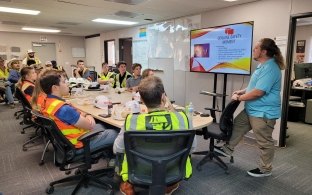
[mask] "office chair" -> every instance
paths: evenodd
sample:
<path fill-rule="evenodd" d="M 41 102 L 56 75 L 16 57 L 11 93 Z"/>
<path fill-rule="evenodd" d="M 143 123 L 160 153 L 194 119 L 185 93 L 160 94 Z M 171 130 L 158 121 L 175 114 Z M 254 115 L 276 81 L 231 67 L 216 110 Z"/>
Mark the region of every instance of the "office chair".
<path fill-rule="evenodd" d="M 125 151 L 127 157 L 129 182 L 135 185 L 149 186 L 149 194 L 154 195 L 165 194 L 166 187 L 176 183 L 184 179 L 185 173 L 186 160 L 189 155 L 193 140 L 196 132 L 191 130 L 173 131 L 159 131 L 151 130 L 149 131 L 128 131 L 124 133 Z"/>
<path fill-rule="evenodd" d="M 40 160 L 39 165 L 43 165 L 44 163 L 44 157 L 46 152 L 48 148 L 49 143 L 50 143 L 48 138 L 46 142 L 47 135 L 44 129 L 36 120 L 33 116 L 32 108 L 30 104 L 20 89 L 21 88 L 16 87 L 16 91 L 15 95 L 21 103 L 23 108 L 22 110 L 23 112 L 23 121 L 19 123 L 22 124 L 26 124 L 29 126 L 24 127 L 21 132 L 23 134 L 25 133 L 25 129 L 27 129 L 33 127 L 35 128 L 35 135 L 31 137 L 30 138 L 30 139 L 23 143 L 22 148 L 23 151 L 27 151 L 28 148 L 26 146 L 29 144 L 34 142 L 34 141 L 43 137 L 45 142 L 46 143 Z"/>
<path fill-rule="evenodd" d="M 92 82 L 96 82 L 97 80 L 98 75 L 96 71 L 92 70 L 90 70 L 90 76 L 92 80 Z"/>
<path fill-rule="evenodd" d="M 91 165 L 97 163 L 98 159 L 103 158 L 103 154 L 112 148 L 105 148 L 90 152 L 90 141 L 94 136 L 98 135 L 101 131 L 92 131 L 81 136 L 78 140 L 84 144 L 83 148 L 77 149 L 62 133 L 53 120 L 35 112 L 33 114 L 37 117 L 37 122 L 41 124 L 47 131 L 51 137 L 50 137 L 54 150 L 54 164 L 59 167 L 61 171 L 66 171 L 76 169 L 75 175 L 70 176 L 50 183 L 48 189 L 47 187 L 46 193 L 50 194 L 54 192 L 54 185 L 64 183 L 66 182 L 79 181 L 72 193 L 73 195 L 79 190 L 81 186 L 87 187 L 91 181 L 99 184 L 107 190 L 109 194 L 114 194 L 112 186 L 99 179 L 99 177 L 106 176 L 114 176 L 114 168 L 108 168 L 99 170 L 89 171 L 91 169 Z"/>
<path fill-rule="evenodd" d="M 205 157 L 197 164 L 196 168 L 200 171 L 202 166 L 207 162 L 212 160 L 214 159 L 218 160 L 216 162 L 220 167 L 224 169 L 227 174 L 228 174 L 228 167 L 222 160 L 219 156 L 221 156 L 213 149 L 215 149 L 214 142 L 215 139 L 224 141 L 228 142 L 232 134 L 233 122 L 233 115 L 235 111 L 240 103 L 240 101 L 231 101 L 225 108 L 222 113 L 220 118 L 220 122 L 219 123 L 218 128 L 204 128 L 202 132 L 201 133 L 206 140 L 210 138 L 209 149 L 209 151 L 194 152 L 193 154 L 201 155 L 205 155 Z M 211 115 L 215 117 L 215 110 L 211 109 Z M 233 163 L 234 161 L 233 156 L 230 157 L 230 162 Z"/>
<path fill-rule="evenodd" d="M 35 125 L 32 120 L 32 116 L 31 111 L 32 108 L 30 104 L 24 95 L 20 88 L 16 87 L 15 97 L 21 102 L 23 109 L 22 107 L 23 113 L 23 120 L 19 123 L 22 125 L 24 124 L 29 126 L 24 127 L 21 132 L 21 134 L 23 134 L 25 133 L 25 129 L 27 129 L 35 126 Z"/>

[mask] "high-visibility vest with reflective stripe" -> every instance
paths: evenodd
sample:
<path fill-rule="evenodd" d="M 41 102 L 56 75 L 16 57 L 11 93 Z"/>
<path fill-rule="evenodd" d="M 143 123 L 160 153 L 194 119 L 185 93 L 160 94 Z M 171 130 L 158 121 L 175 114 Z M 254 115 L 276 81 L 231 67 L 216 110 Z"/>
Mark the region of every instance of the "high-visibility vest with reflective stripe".
<path fill-rule="evenodd" d="M 106 76 L 102 73 L 100 75 L 100 79 L 106 81 L 110 79 L 114 74 L 113 72 L 108 72 Z"/>
<path fill-rule="evenodd" d="M 34 83 L 30 81 L 26 80 L 25 79 L 22 83 L 21 90 L 28 101 L 31 102 L 31 98 L 32 96 L 28 94 L 25 94 L 24 92 L 27 88 L 31 86 L 34 87 L 35 87 Z"/>
<path fill-rule="evenodd" d="M 45 104 L 43 110 L 41 110 L 42 114 L 49 117 L 49 118 L 53 119 L 58 127 L 65 136 L 75 147 L 75 148 L 79 148 L 83 147 L 83 146 L 82 142 L 78 141 L 77 139 L 82 135 L 88 132 L 88 130 L 80 129 L 72 125 L 62 122 L 55 114 L 62 106 L 66 104 L 64 101 L 59 100 L 55 98 L 46 98 Z"/>
<path fill-rule="evenodd" d="M 187 117 L 184 112 L 175 112 L 161 111 L 158 111 L 145 114 L 130 114 L 126 117 L 124 128 L 125 126 L 125 131 L 131 131 L 138 130 L 136 131 L 147 130 L 180 130 L 189 129 L 189 122 Z M 122 169 L 120 173 L 124 182 L 128 180 L 128 167 L 127 162 L 126 155 L 124 155 L 124 159 L 122 163 Z M 185 173 L 185 178 L 189 178 L 192 174 L 192 167 L 191 162 L 189 156 L 187 159 Z"/>
<path fill-rule="evenodd" d="M 130 75 L 131 77 L 131 74 L 130 73 L 126 71 L 124 79 L 123 79 L 121 84 L 120 82 L 120 86 L 116 86 L 116 83 L 119 83 L 119 80 L 120 74 L 117 74 L 115 77 L 114 81 L 114 83 L 115 81 L 114 86 L 124 88 L 126 87 L 126 81 L 128 76 Z"/>

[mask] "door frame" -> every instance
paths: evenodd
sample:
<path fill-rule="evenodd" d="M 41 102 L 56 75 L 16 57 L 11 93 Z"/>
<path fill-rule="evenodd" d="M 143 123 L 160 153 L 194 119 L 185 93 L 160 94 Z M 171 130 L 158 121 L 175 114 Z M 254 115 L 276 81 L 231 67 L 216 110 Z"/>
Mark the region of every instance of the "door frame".
<path fill-rule="evenodd" d="M 133 38 L 132 37 L 128 37 L 126 38 L 119 38 L 119 61 L 126 61 L 123 59 L 124 53 L 123 44 L 125 40 L 131 40 L 131 62 L 129 63 L 127 63 L 127 71 L 130 71 L 131 73 L 132 62 L 133 64 L 132 60 L 133 61 L 132 50 L 133 42 L 132 44 L 133 40 Z"/>
<path fill-rule="evenodd" d="M 287 66 L 285 70 L 284 81 L 283 99 L 282 106 L 281 124 L 280 127 L 280 134 L 279 141 L 280 139 L 279 146 L 281 147 L 286 147 L 287 127 L 288 110 L 289 104 L 288 105 L 291 87 L 291 77 L 293 66 L 293 56 L 294 44 L 296 32 L 297 19 L 309 17 L 312 17 L 312 12 L 306 12 L 308 13 L 295 14 L 290 16 L 289 29 L 289 33 L 287 47 L 286 64 Z"/>
<path fill-rule="evenodd" d="M 116 50 L 116 44 L 115 39 L 112 39 L 108 40 L 104 40 L 104 62 L 108 62 L 108 42 L 114 41 L 115 49 Z M 116 52 L 115 53 L 115 60 L 116 58 Z M 116 62 L 117 61 L 113 62 L 116 63 Z"/>

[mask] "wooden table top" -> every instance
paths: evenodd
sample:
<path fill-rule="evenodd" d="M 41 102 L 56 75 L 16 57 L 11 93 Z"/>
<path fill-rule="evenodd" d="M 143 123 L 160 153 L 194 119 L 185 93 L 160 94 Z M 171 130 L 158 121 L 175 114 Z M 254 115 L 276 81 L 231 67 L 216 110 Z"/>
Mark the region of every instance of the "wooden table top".
<path fill-rule="evenodd" d="M 124 120 L 117 120 L 112 117 L 106 118 L 99 116 L 101 114 L 107 114 L 107 110 L 103 110 L 95 107 L 93 104 L 94 98 L 100 95 L 104 95 L 111 99 L 113 104 L 115 103 L 119 103 L 124 104 L 129 101 L 132 100 L 132 93 L 126 91 L 121 93 L 120 94 L 116 93 L 114 89 L 110 89 L 110 91 L 105 93 L 102 91 L 84 91 L 83 94 L 75 96 L 71 96 L 68 100 L 73 106 L 81 110 L 82 111 L 90 114 L 95 118 L 99 120 L 114 126 L 120 128 L 124 125 Z M 196 129 L 200 129 L 208 126 L 213 122 L 213 118 L 211 117 L 201 117 L 198 115 L 194 116 L 193 117 L 193 128 Z M 141 109 L 146 110 L 146 109 L 145 105 L 141 105 Z"/>

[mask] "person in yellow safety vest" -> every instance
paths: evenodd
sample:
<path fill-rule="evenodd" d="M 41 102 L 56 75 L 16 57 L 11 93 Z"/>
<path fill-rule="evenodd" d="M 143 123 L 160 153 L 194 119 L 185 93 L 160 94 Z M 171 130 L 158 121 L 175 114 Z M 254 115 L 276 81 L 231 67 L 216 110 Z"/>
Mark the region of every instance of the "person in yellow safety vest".
<path fill-rule="evenodd" d="M 4 101 L 5 101 L 4 94 L 6 93 L 5 90 L 6 92 L 5 81 L 8 79 L 9 75 L 9 69 L 5 66 L 4 59 L 0 57 L 0 103 Z"/>
<path fill-rule="evenodd" d="M 165 93 L 163 84 L 160 78 L 155 76 L 149 76 L 141 81 L 138 88 L 141 98 L 143 102 L 147 107 L 149 113 L 135 114 L 129 114 L 125 121 L 124 127 L 122 127 L 120 132 L 114 143 L 114 153 L 124 153 L 124 131 L 145 130 L 164 130 L 168 131 L 175 130 L 191 129 L 188 119 L 185 113 L 181 111 L 169 111 L 164 108 L 165 98 Z M 126 156 L 124 154 L 124 157 L 120 174 L 122 177 L 123 181 L 120 186 L 120 190 L 123 194 L 130 195 L 136 194 L 134 193 L 133 185 L 128 182 L 128 169 Z M 189 178 L 192 173 L 192 167 L 190 159 L 188 157 L 185 169 L 185 178 Z M 166 192 L 170 194 L 174 191 L 179 187 L 179 183 L 175 184 L 167 187 Z M 195 137 L 192 148 L 193 152 L 197 143 Z"/>
<path fill-rule="evenodd" d="M 98 74 L 99 79 L 96 81 L 100 84 L 108 84 L 113 82 L 114 80 L 115 73 L 113 72 L 109 72 L 108 62 L 107 64 L 107 62 L 103 62 L 102 65 L 102 70 L 100 74 L 99 76 Z"/>
<path fill-rule="evenodd" d="M 118 62 L 117 67 L 119 71 L 119 73 L 115 75 L 113 86 L 113 88 L 126 88 L 126 80 L 131 77 L 132 77 L 130 73 L 127 71 L 126 70 L 126 66 L 127 66 L 126 62 L 120 61 L 122 62 Z"/>
<path fill-rule="evenodd" d="M 62 97 L 69 94 L 69 89 L 68 85 L 64 76 L 56 73 L 57 74 L 50 74 L 40 77 L 40 86 L 43 91 L 47 96 L 41 108 L 41 113 L 46 116 L 54 120 L 56 124 L 60 130 L 69 141 L 77 148 L 83 147 L 83 144 L 77 140 L 80 136 L 90 131 L 95 130 L 105 130 L 99 134 L 90 141 L 90 148 L 91 152 L 99 149 L 107 147 L 112 146 L 115 139 L 117 135 L 116 131 L 112 129 L 106 129 L 103 124 L 96 124 L 94 118 L 90 114 L 81 112 L 72 106 L 66 103 Z"/>

